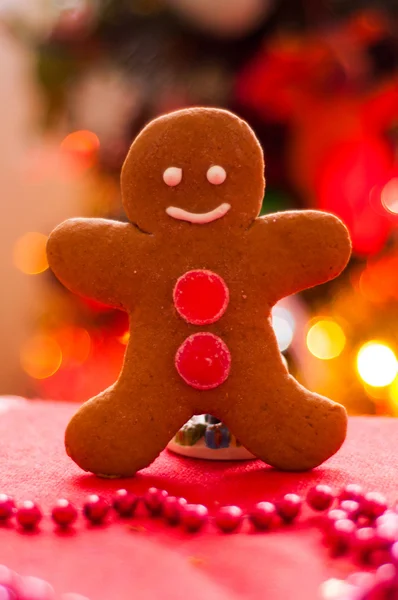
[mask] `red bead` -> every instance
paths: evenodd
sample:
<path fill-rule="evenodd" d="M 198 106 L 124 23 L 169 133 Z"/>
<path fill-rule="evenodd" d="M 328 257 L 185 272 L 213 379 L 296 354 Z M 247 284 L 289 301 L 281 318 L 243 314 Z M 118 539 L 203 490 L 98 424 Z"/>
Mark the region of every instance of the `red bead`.
<path fill-rule="evenodd" d="M 376 530 L 381 546 L 387 548 L 391 547 L 394 542 L 398 541 L 398 523 L 391 521 L 377 525 Z"/>
<path fill-rule="evenodd" d="M 296 494 L 286 494 L 276 505 L 277 512 L 281 519 L 286 523 L 290 523 L 298 516 L 301 511 L 302 505 L 302 498 Z"/>
<path fill-rule="evenodd" d="M 16 519 L 23 529 L 29 530 L 30 529 L 35 529 L 42 518 L 42 513 L 40 509 L 34 502 L 30 501 L 25 501 L 17 508 L 16 515 Z"/>
<path fill-rule="evenodd" d="M 369 589 L 373 585 L 375 578 L 373 574 L 368 572 L 355 572 L 348 576 L 346 582 L 362 590 Z"/>
<path fill-rule="evenodd" d="M 398 598 L 398 574 L 394 565 L 390 564 L 382 564 L 377 570 L 375 576 L 375 581 L 374 585 L 368 593 L 366 600 L 394 600 L 394 598 Z"/>
<path fill-rule="evenodd" d="M 343 500 L 340 504 L 339 509 L 345 511 L 347 515 L 347 518 L 351 519 L 355 521 L 357 520 L 360 514 L 360 510 L 361 510 L 360 504 L 356 501 L 352 500 Z"/>
<path fill-rule="evenodd" d="M 335 498 L 335 494 L 333 490 L 330 486 L 320 484 L 310 489 L 307 495 L 307 502 L 310 507 L 314 510 L 319 511 L 323 511 L 328 509 L 332 504 Z"/>
<path fill-rule="evenodd" d="M 0 584 L 0 600 L 17 600 L 17 597 L 13 591 L 9 588 Z"/>
<path fill-rule="evenodd" d="M 110 510 L 110 505 L 103 497 L 93 494 L 87 497 L 83 507 L 83 513 L 86 518 L 93 524 L 97 525 L 103 523 Z"/>
<path fill-rule="evenodd" d="M 0 584 L 6 588 L 13 591 L 19 597 L 19 592 L 21 588 L 22 582 L 22 578 L 18 574 L 4 566 L 5 565 L 0 565 Z"/>
<path fill-rule="evenodd" d="M 243 519 L 243 513 L 242 509 L 236 506 L 224 506 L 219 509 L 215 517 L 215 522 L 218 528 L 225 533 L 231 533 L 237 530 L 241 526 Z"/>
<path fill-rule="evenodd" d="M 364 493 L 362 486 L 355 484 L 348 484 L 343 487 L 340 493 L 340 500 L 353 500 L 360 503 L 362 500 Z"/>
<path fill-rule="evenodd" d="M 120 517 L 128 518 L 133 516 L 137 507 L 139 499 L 137 495 L 124 489 L 118 489 L 113 498 L 113 506 L 114 510 L 118 513 Z"/>
<path fill-rule="evenodd" d="M 356 530 L 353 539 L 353 547 L 357 554 L 359 559 L 363 562 L 369 562 L 369 558 L 372 552 L 380 549 L 380 545 L 376 530 L 370 527 L 363 527 Z"/>
<path fill-rule="evenodd" d="M 143 499 L 145 506 L 152 516 L 158 516 L 162 513 L 164 501 L 168 496 L 168 492 L 165 490 L 161 490 L 155 487 L 151 487 L 144 493 Z"/>
<path fill-rule="evenodd" d="M 361 514 L 371 519 L 375 519 L 381 515 L 386 511 L 387 507 L 387 501 L 384 495 L 378 492 L 367 492 L 363 498 L 361 505 Z"/>
<path fill-rule="evenodd" d="M 58 526 L 62 528 L 66 528 L 73 524 L 77 520 L 78 513 L 75 507 L 68 500 L 64 499 L 58 499 L 56 503 L 52 510 L 52 519 Z"/>
<path fill-rule="evenodd" d="M 326 530 L 333 526 L 336 521 L 340 520 L 344 520 L 349 518 L 347 513 L 344 510 L 340 509 L 331 509 L 326 513 L 325 518 L 324 525 Z"/>
<path fill-rule="evenodd" d="M 225 312 L 227 308 L 229 300 L 229 291 L 224 281 L 219 275 L 207 270 L 194 270 L 186 273 L 178 279 L 173 292 L 173 298 L 175 307 L 180 316 L 189 323 L 196 325 L 200 325 L 213 323 L 220 319 Z"/>
<path fill-rule="evenodd" d="M 181 520 L 181 514 L 183 507 L 187 504 L 187 500 L 185 498 L 172 496 L 169 496 L 165 498 L 163 505 L 163 515 L 170 525 L 177 525 Z"/>
<path fill-rule="evenodd" d="M 53 587 L 46 581 L 42 579 L 35 577 L 28 576 L 22 578 L 21 586 L 18 590 L 18 600 L 55 600 L 55 593 Z"/>
<path fill-rule="evenodd" d="M 208 509 L 204 506 L 200 504 L 188 504 L 183 507 L 181 515 L 181 520 L 182 524 L 187 531 L 192 532 L 196 532 L 200 530 L 206 523 L 208 519 Z"/>
<path fill-rule="evenodd" d="M 199 332 L 188 337 L 182 344 L 177 351 L 175 359 L 175 364 L 177 371 L 183 380 L 190 386 L 196 389 L 202 390 L 206 390 L 215 388 L 222 384 L 228 377 L 231 365 L 231 356 L 228 348 L 224 341 L 219 337 L 209 332 Z"/>
<path fill-rule="evenodd" d="M 12 517 L 15 511 L 15 503 L 13 499 L 9 496 L 5 494 L 0 494 L 0 521 L 6 521 Z"/>
<path fill-rule="evenodd" d="M 257 530 L 261 531 L 268 530 L 273 524 L 275 520 L 277 513 L 276 508 L 274 504 L 269 502 L 258 502 L 254 507 L 249 514 L 249 519 L 252 524 Z"/>
<path fill-rule="evenodd" d="M 353 541 L 353 537 L 356 527 L 352 520 L 348 519 L 341 519 L 332 523 L 328 531 L 328 542 L 334 554 L 341 554 L 347 551 L 351 546 Z"/>
<path fill-rule="evenodd" d="M 398 569 L 398 541 L 392 545 L 392 546 L 390 550 L 391 561 Z"/>

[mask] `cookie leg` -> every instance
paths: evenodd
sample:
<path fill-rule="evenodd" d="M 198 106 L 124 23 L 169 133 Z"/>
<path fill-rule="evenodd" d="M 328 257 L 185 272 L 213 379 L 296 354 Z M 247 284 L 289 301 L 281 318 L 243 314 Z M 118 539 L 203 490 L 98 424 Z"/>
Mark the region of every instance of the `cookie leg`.
<path fill-rule="evenodd" d="M 269 465 L 282 470 L 298 471 L 311 469 L 319 465 L 335 453 L 341 446 L 346 436 L 347 416 L 344 407 L 326 398 L 310 392 L 298 383 L 293 377 L 286 375 L 271 389 L 267 389 L 261 399 L 257 397 L 246 398 L 232 407 L 220 416 L 226 424 L 246 448 Z"/>
<path fill-rule="evenodd" d="M 134 475 L 137 471 L 149 465 L 165 447 L 181 426 L 192 416 L 188 408 L 167 406 L 167 410 L 159 410 L 158 406 L 148 403 L 146 411 L 130 398 L 121 397 L 115 387 L 112 387 L 85 403 L 73 417 L 67 427 L 65 435 L 65 445 L 67 453 L 82 469 L 99 475 L 111 477 L 125 477 Z"/>

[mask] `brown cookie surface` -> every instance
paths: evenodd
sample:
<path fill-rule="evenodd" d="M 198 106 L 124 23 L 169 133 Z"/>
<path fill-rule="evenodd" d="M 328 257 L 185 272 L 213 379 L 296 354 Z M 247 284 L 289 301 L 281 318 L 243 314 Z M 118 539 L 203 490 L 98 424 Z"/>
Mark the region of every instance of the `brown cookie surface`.
<path fill-rule="evenodd" d="M 258 218 L 264 191 L 264 168 L 262 150 L 248 125 L 227 111 L 200 108 L 179 111 L 151 122 L 133 143 L 122 171 L 123 204 L 130 222 L 125 224 L 95 219 L 80 219 L 64 222 L 49 236 L 48 259 L 56 275 L 71 290 L 126 310 L 130 319 L 130 339 L 120 377 L 112 387 L 83 405 L 66 429 L 67 453 L 85 470 L 100 474 L 127 476 L 148 465 L 192 414 L 210 413 L 223 420 L 247 449 L 277 468 L 297 470 L 314 468 L 338 450 L 346 435 L 346 414 L 343 407 L 302 387 L 286 372 L 269 319 L 272 305 L 282 297 L 329 280 L 341 273 L 350 256 L 350 242 L 346 227 L 334 216 L 316 211 L 286 212 Z"/>

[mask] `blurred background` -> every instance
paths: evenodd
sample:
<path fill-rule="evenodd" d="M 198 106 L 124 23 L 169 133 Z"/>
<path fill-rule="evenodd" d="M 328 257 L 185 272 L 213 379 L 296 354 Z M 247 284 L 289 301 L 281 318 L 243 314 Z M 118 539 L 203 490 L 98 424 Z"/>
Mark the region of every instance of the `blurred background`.
<path fill-rule="evenodd" d="M 161 0 L 0 0 L 0 122 L 2 137 L 0 152 L 1 217 L 0 222 L 0 333 L 0 393 L 82 402 L 116 380 L 128 338 L 126 315 L 67 293 L 49 271 L 45 256 L 45 241 L 52 228 L 67 216 L 97 216 L 122 220 L 118 174 L 131 140 L 147 121 L 161 113 L 191 105 L 226 106 L 250 122 L 265 150 L 267 187 L 262 213 L 293 208 L 318 208 L 335 213 L 349 226 L 355 251 L 347 271 L 334 282 L 285 300 L 274 309 L 273 322 L 280 347 L 293 374 L 304 384 L 345 404 L 351 414 L 398 415 L 398 0 Z"/>

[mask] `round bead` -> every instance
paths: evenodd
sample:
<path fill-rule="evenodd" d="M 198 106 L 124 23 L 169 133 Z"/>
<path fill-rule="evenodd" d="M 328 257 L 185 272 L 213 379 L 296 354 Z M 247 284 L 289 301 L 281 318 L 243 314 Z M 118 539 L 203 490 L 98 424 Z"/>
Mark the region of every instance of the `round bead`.
<path fill-rule="evenodd" d="M 231 533 L 237 530 L 241 525 L 243 521 L 243 513 L 242 509 L 236 506 L 224 506 L 219 509 L 215 517 L 215 522 L 218 528 L 225 533 Z"/>
<path fill-rule="evenodd" d="M 310 507 L 314 510 L 319 511 L 323 511 L 328 509 L 332 504 L 334 500 L 335 496 L 333 489 L 329 486 L 320 484 L 310 489 L 307 495 L 307 502 Z"/>
<path fill-rule="evenodd" d="M 331 509 L 326 513 L 325 517 L 324 526 L 326 530 L 333 526 L 333 525 L 336 521 L 341 520 L 348 519 L 348 515 L 344 510 L 338 509 Z"/>
<path fill-rule="evenodd" d="M 15 503 L 13 499 L 9 496 L 5 494 L 0 494 L 0 521 L 6 521 L 10 519 L 13 515 L 15 511 Z"/>
<path fill-rule="evenodd" d="M 378 492 L 367 492 L 363 498 L 361 505 L 361 514 L 371 519 L 375 519 L 380 516 L 386 511 L 387 507 L 387 501 L 384 495 Z"/>
<path fill-rule="evenodd" d="M 340 493 L 340 500 L 353 500 L 360 503 L 362 500 L 364 493 L 362 486 L 352 483 L 354 484 L 348 484 L 343 487 Z"/>
<path fill-rule="evenodd" d="M 4 586 L 0 584 L 0 600 L 17 600 L 17 597 L 13 590 L 6 586 Z"/>
<path fill-rule="evenodd" d="M 164 171 L 163 175 L 163 179 L 164 183 L 170 187 L 174 187 L 176 186 L 181 182 L 182 178 L 182 169 L 177 167 L 169 167 Z"/>
<path fill-rule="evenodd" d="M 21 526 L 24 530 L 31 530 L 35 529 L 42 518 L 42 513 L 40 509 L 34 502 L 30 501 L 24 501 L 17 509 L 16 513 L 16 517 L 17 521 Z"/>
<path fill-rule="evenodd" d="M 369 595 L 371 600 L 386 600 L 393 599 L 398 597 L 398 572 L 393 564 L 382 564 L 377 570 L 375 576 L 375 583 Z"/>
<path fill-rule="evenodd" d="M 150 487 L 145 493 L 143 497 L 143 501 L 147 509 L 151 514 L 153 516 L 158 516 L 162 513 L 164 501 L 168 496 L 168 492 L 165 490 L 161 490 L 154 487 Z"/>
<path fill-rule="evenodd" d="M 27 576 L 22 578 L 22 583 L 21 588 L 18 592 L 18 600 L 55 600 L 55 593 L 53 587 L 46 581 L 42 579 L 35 577 Z"/>
<path fill-rule="evenodd" d="M 225 312 L 227 308 L 229 300 L 229 290 L 223 279 L 218 275 L 208 270 L 193 270 L 184 274 L 178 279 L 173 292 L 174 305 L 177 311 L 183 319 L 189 323 L 196 325 L 210 324 L 219 320 Z"/>
<path fill-rule="evenodd" d="M 87 497 L 85 502 L 83 506 L 83 514 L 92 524 L 97 525 L 103 523 L 110 510 L 110 506 L 108 502 L 102 497 L 95 494 L 92 494 Z"/>
<path fill-rule="evenodd" d="M 347 515 L 347 517 L 355 521 L 357 520 L 360 514 L 360 512 L 361 508 L 359 503 L 353 500 L 343 500 L 340 504 L 339 509 L 345 511 Z"/>
<path fill-rule="evenodd" d="M 12 590 L 17 596 L 21 587 L 22 578 L 16 573 L 3 565 L 0 565 L 0 584 L 6 588 Z"/>
<path fill-rule="evenodd" d="M 201 332 L 189 336 L 178 349 L 175 360 L 176 369 L 184 381 L 193 388 L 201 390 L 206 390 L 215 388 L 222 384 L 228 377 L 231 365 L 231 356 L 228 347 L 221 338 L 211 333 L 205 332 Z"/>
<path fill-rule="evenodd" d="M 127 518 L 131 517 L 134 515 L 139 499 L 137 495 L 124 489 L 118 489 L 113 498 L 113 502 L 112 502 L 114 510 L 118 513 L 120 517 Z"/>
<path fill-rule="evenodd" d="M 257 503 L 249 513 L 249 519 L 252 524 L 257 531 L 262 531 L 270 529 L 274 522 L 277 512 L 275 505 L 273 503 L 264 501 Z"/>
<path fill-rule="evenodd" d="M 185 498 L 172 496 L 169 496 L 164 499 L 163 508 L 163 515 L 167 521 L 171 525 L 177 525 L 181 520 L 181 515 L 183 507 L 187 504 L 187 500 Z"/>
<path fill-rule="evenodd" d="M 58 526 L 62 528 L 66 528 L 73 524 L 77 520 L 78 513 L 75 507 L 68 500 L 64 499 L 58 499 L 56 503 L 52 510 L 52 519 Z"/>
<path fill-rule="evenodd" d="M 281 519 L 286 523 L 290 523 L 298 516 L 301 511 L 302 505 L 302 498 L 296 494 L 286 494 L 276 505 L 277 512 Z"/>
<path fill-rule="evenodd" d="M 398 541 L 397 540 L 392 546 L 390 550 L 391 561 L 397 568 L 398 566 Z"/>
<path fill-rule="evenodd" d="M 226 179 L 227 174 L 224 168 L 218 165 L 213 165 L 215 166 L 210 167 L 207 172 L 207 180 L 213 185 L 219 185 L 223 183 Z"/>
<path fill-rule="evenodd" d="M 334 554 L 341 554 L 347 551 L 350 546 L 352 545 L 353 537 L 356 527 L 352 520 L 348 519 L 340 519 L 332 523 L 328 531 L 328 542 Z"/>
<path fill-rule="evenodd" d="M 204 505 L 198 504 L 188 504 L 183 507 L 181 515 L 181 520 L 182 524 L 187 531 L 192 532 L 196 532 L 200 530 L 206 523 L 208 519 L 208 509 Z"/>
<path fill-rule="evenodd" d="M 379 540 L 377 535 L 376 530 L 371 527 L 363 527 L 356 530 L 353 537 L 353 547 L 357 554 L 359 559 L 364 562 L 368 562 L 370 554 L 375 551 L 380 549 Z"/>
<path fill-rule="evenodd" d="M 383 548 L 387 548 L 391 547 L 394 542 L 398 540 L 398 523 L 391 520 L 390 522 L 386 522 L 380 523 L 376 526 L 376 530 L 380 543 Z"/>

